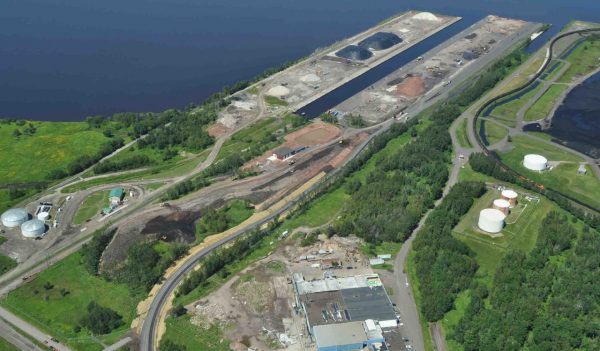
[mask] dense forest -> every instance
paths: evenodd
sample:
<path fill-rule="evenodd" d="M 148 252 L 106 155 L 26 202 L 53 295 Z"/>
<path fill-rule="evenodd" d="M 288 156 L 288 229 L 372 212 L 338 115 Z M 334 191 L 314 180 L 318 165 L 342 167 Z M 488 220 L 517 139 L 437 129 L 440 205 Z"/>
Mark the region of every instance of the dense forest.
<path fill-rule="evenodd" d="M 455 298 L 459 292 L 468 288 L 478 267 L 471 251 L 466 245 L 452 236 L 452 229 L 459 221 L 462 216 L 467 213 L 476 198 L 481 196 L 485 191 L 485 184 L 478 182 L 466 182 L 455 185 L 437 208 L 433 210 L 418 233 L 413 245 L 415 255 L 414 259 L 421 297 L 420 309 L 427 321 L 435 321 L 441 319 L 445 313 L 452 309 Z"/>
<path fill-rule="evenodd" d="M 479 350 L 508 350 L 525 349 L 534 351 L 569 350 L 600 350 L 600 290 L 597 285 L 600 279 L 600 233 L 586 226 L 581 230 L 571 223 L 566 215 L 551 211 L 544 220 L 534 249 L 527 255 L 520 251 L 512 251 L 506 254 L 496 272 L 492 286 L 488 289 L 484 286 L 479 286 L 471 293 L 471 300 L 452 338 L 463 344 L 464 351 Z"/>

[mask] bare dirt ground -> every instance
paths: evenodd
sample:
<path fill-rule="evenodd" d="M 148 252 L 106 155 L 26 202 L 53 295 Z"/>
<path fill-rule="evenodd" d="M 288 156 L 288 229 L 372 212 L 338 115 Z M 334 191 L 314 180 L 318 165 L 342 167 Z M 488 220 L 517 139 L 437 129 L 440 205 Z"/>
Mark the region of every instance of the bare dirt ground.
<path fill-rule="evenodd" d="M 216 123 L 208 127 L 207 131 L 209 135 L 213 137 L 218 138 L 226 134 L 231 131 L 231 128 L 226 127 L 226 126 L 219 122 Z"/>
<path fill-rule="evenodd" d="M 293 148 L 304 146 L 315 146 L 324 144 L 333 140 L 341 135 L 341 130 L 337 127 L 331 124 L 317 121 L 297 131 L 291 133 L 284 137 L 286 141 L 285 146 Z"/>
<path fill-rule="evenodd" d="M 409 98 L 414 98 L 419 96 L 423 94 L 425 90 L 425 83 L 423 78 L 419 76 L 414 75 L 407 78 L 402 83 L 397 85 L 395 89 L 395 93 L 404 97 Z"/>
<path fill-rule="evenodd" d="M 307 280 L 322 279 L 324 272 L 323 267 L 331 265 L 335 261 L 344 269 L 333 270 L 336 276 L 348 276 L 373 272 L 369 266 L 367 259 L 358 248 L 363 243 L 360 239 L 353 237 L 344 238 L 336 237 L 329 239 L 322 234 L 316 244 L 300 248 L 299 241 L 305 234 L 296 230 L 294 235 L 290 235 L 271 255 L 253 264 L 233 277 L 220 288 L 208 296 L 187 306 L 188 311 L 194 314 L 191 321 L 200 328 L 206 328 L 215 323 L 224 327 L 225 336 L 232 341 L 231 346 L 233 350 L 246 351 L 249 347 L 260 350 L 309 350 L 314 346 L 305 331 L 305 322 L 303 316 L 294 310 L 294 294 L 291 282 L 291 273 L 302 273 Z M 314 255 L 316 259 L 306 260 L 306 255 Z M 303 228 L 307 232 L 311 232 L 312 228 Z"/>

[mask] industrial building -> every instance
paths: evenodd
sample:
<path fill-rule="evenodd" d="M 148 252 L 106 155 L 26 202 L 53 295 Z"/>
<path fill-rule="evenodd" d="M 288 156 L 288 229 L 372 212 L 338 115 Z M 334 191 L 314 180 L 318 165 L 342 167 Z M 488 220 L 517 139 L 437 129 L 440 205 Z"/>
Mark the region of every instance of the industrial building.
<path fill-rule="evenodd" d="M 523 164 L 527 169 L 535 171 L 542 171 L 546 169 L 548 165 L 548 161 L 544 156 L 535 154 L 528 154 L 524 156 Z"/>
<path fill-rule="evenodd" d="M 368 320 L 363 322 L 357 321 L 338 324 L 314 326 L 314 336 L 318 351 L 335 351 L 358 350 L 375 346 L 373 349 L 380 349 L 385 342 L 381 328 L 372 320 Z"/>
<path fill-rule="evenodd" d="M 284 146 L 281 147 L 273 151 L 273 155 L 272 157 L 279 160 L 284 160 L 303 151 L 307 149 L 306 145 L 301 147 L 295 148 L 294 149 Z"/>
<path fill-rule="evenodd" d="M 499 233 L 503 229 L 506 216 L 503 212 L 497 209 L 487 208 L 480 211 L 478 223 L 478 227 L 482 230 L 489 233 Z"/>
<path fill-rule="evenodd" d="M 305 316 L 308 331 L 315 341 L 319 350 L 360 350 L 373 344 L 378 344 L 373 349 L 381 349 L 381 344 L 385 345 L 381 332 L 382 328 L 397 328 L 399 320 L 392 303 L 378 275 L 374 274 L 306 281 L 301 274 L 295 273 L 292 279 L 296 297 L 296 306 Z"/>
<path fill-rule="evenodd" d="M 120 187 L 118 187 L 112 189 L 109 194 L 109 200 L 111 204 L 113 207 L 117 205 L 122 201 L 124 194 L 124 189 Z"/>
<path fill-rule="evenodd" d="M 32 219 L 21 224 L 21 231 L 23 236 L 29 238 L 40 238 L 44 235 L 46 231 L 46 227 L 44 222 L 38 219 Z"/>
<path fill-rule="evenodd" d="M 10 228 L 18 227 L 29 219 L 29 213 L 25 209 L 21 208 L 14 208 L 8 210 L 1 215 L 1 221 L 3 226 Z"/>

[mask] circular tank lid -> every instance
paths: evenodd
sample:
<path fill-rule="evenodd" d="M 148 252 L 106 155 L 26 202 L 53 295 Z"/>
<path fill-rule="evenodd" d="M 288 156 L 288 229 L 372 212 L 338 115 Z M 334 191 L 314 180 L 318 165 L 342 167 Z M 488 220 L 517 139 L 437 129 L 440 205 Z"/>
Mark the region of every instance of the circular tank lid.
<path fill-rule="evenodd" d="M 28 213 L 25 209 L 21 208 L 14 208 L 6 211 L 1 215 L 2 220 L 5 221 L 16 221 L 28 218 Z"/>
<path fill-rule="evenodd" d="M 540 163 L 547 163 L 547 159 L 544 156 L 536 154 L 529 154 L 527 155 L 523 158 L 529 162 Z"/>
<path fill-rule="evenodd" d="M 489 208 L 482 210 L 480 213 L 480 215 L 493 220 L 503 220 L 507 217 L 506 216 L 503 212 L 497 209 L 493 209 Z"/>
<path fill-rule="evenodd" d="M 502 199 L 497 199 L 493 201 L 494 206 L 500 207 L 502 208 L 506 207 L 510 207 L 510 203 L 506 200 Z"/>
<path fill-rule="evenodd" d="M 510 189 L 507 189 L 502 191 L 502 196 L 509 198 L 516 198 L 518 195 L 515 191 Z"/>
<path fill-rule="evenodd" d="M 45 230 L 45 223 L 38 219 L 33 219 L 23 223 L 20 228 L 24 231 L 32 231 Z"/>

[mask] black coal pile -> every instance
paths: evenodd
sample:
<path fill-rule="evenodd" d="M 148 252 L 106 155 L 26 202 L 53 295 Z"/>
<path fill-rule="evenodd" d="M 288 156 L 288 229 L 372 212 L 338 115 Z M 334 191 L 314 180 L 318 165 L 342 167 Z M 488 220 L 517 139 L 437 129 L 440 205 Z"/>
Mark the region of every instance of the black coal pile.
<path fill-rule="evenodd" d="M 356 60 L 360 61 L 365 60 L 369 58 L 373 55 L 369 50 L 359 46 L 353 45 L 349 45 L 340 50 L 336 52 L 336 56 L 347 59 L 352 60 Z"/>
<path fill-rule="evenodd" d="M 365 48 L 375 50 L 384 50 L 402 42 L 402 39 L 396 35 L 392 33 L 386 32 L 378 32 L 374 34 L 358 43 L 359 46 Z"/>

